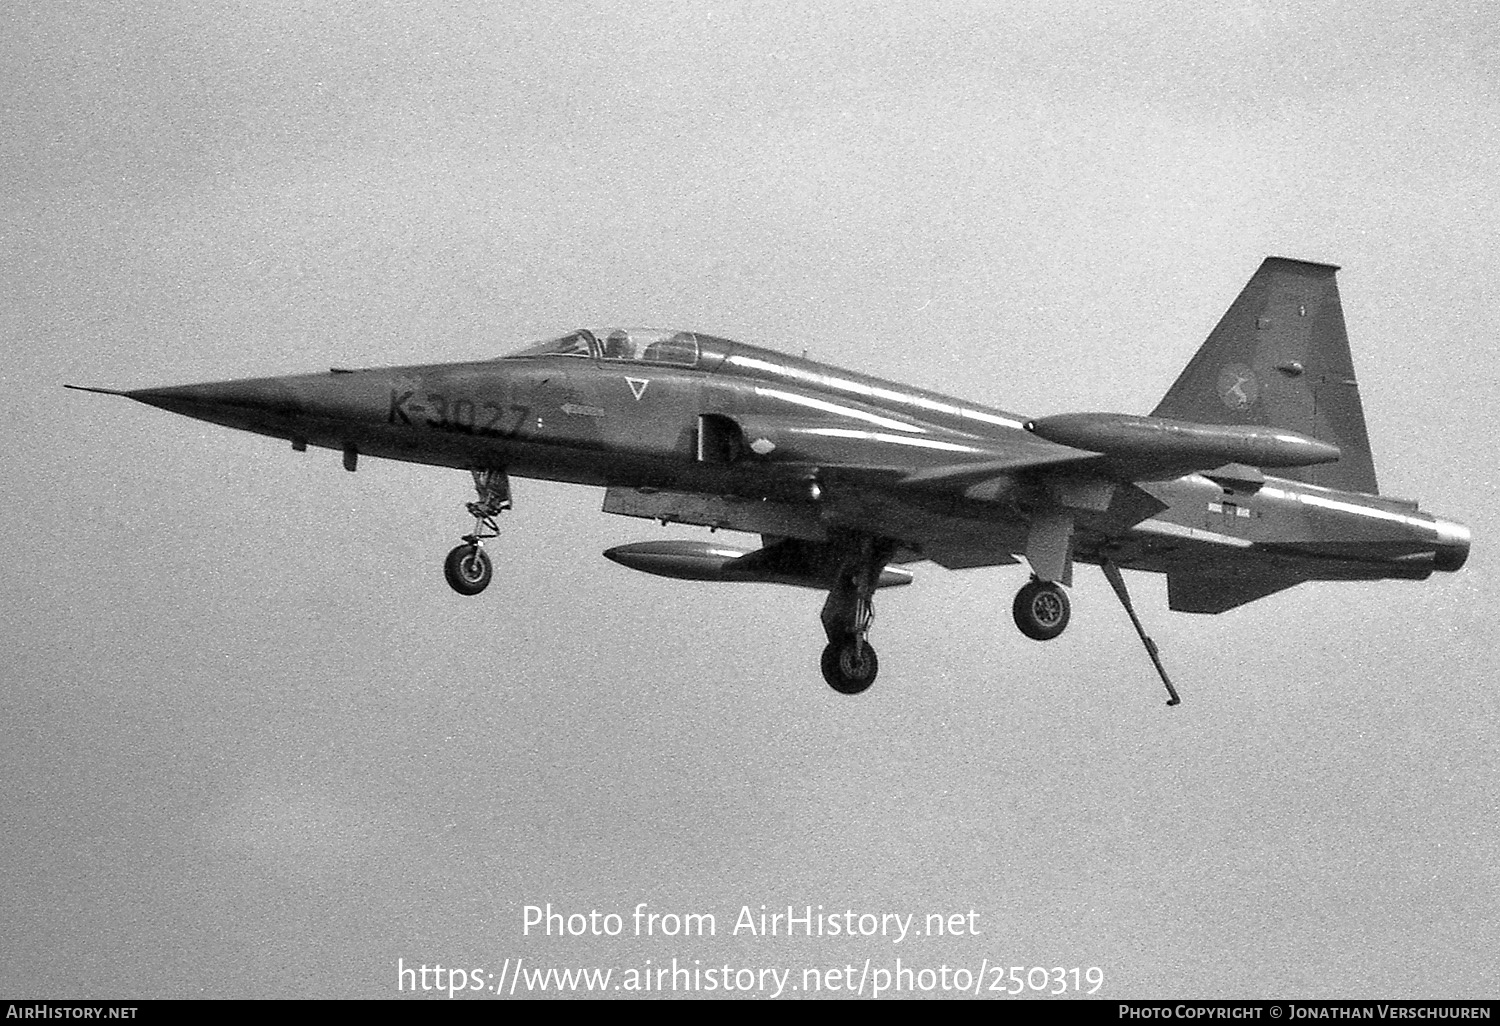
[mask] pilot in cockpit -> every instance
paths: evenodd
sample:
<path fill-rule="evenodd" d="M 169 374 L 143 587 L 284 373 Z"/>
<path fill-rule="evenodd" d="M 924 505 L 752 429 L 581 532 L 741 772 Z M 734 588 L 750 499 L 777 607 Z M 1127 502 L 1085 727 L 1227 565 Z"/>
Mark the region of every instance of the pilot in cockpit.
<path fill-rule="evenodd" d="M 632 355 L 630 335 L 624 329 L 616 329 L 607 336 L 603 349 L 603 358 L 608 359 L 628 359 Z"/>

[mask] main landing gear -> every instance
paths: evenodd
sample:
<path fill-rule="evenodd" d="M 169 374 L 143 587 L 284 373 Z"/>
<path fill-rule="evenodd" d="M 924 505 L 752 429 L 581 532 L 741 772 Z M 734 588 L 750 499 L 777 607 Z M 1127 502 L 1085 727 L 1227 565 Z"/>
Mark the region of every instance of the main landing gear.
<path fill-rule="evenodd" d="M 868 689 L 878 675 L 878 657 L 866 638 L 874 619 L 872 597 L 881 573 L 892 554 L 892 546 L 869 537 L 850 539 L 841 555 L 835 580 L 820 616 L 829 641 L 819 661 L 823 675 L 830 687 L 843 694 L 856 695 Z"/>
<path fill-rule="evenodd" d="M 457 592 L 464 595 L 477 595 L 489 585 L 493 576 L 493 567 L 490 558 L 483 548 L 483 541 L 498 536 L 497 515 L 512 506 L 508 478 L 503 470 L 475 470 L 473 474 L 479 500 L 467 503 L 468 512 L 476 519 L 473 532 L 462 537 L 462 543 L 449 553 L 444 564 L 444 572 L 449 585 Z"/>
<path fill-rule="evenodd" d="M 1019 590 L 1013 603 L 1013 617 L 1018 627 L 1026 636 L 1039 641 L 1051 640 L 1061 635 L 1067 626 L 1070 618 L 1070 604 L 1066 592 L 1056 583 L 1042 581 L 1034 576 L 1030 582 Z"/>

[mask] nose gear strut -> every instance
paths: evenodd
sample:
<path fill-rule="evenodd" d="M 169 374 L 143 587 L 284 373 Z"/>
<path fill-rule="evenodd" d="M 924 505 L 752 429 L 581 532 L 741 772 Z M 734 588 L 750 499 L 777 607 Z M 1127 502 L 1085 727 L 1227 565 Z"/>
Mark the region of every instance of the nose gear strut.
<path fill-rule="evenodd" d="M 452 588 L 461 594 L 474 595 L 484 591 L 493 577 L 492 563 L 483 548 L 483 541 L 500 535 L 495 517 L 512 506 L 508 475 L 502 470 L 487 469 L 472 471 L 479 499 L 466 504 L 467 511 L 476 519 L 472 533 L 462 536 L 462 544 L 454 548 L 447 556 L 444 567 L 445 577 Z"/>

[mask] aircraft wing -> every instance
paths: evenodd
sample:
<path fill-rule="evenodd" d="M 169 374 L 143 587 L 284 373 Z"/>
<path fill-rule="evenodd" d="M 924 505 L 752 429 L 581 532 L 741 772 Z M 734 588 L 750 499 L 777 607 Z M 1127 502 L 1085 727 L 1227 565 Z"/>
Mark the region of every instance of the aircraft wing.
<path fill-rule="evenodd" d="M 849 418 L 717 413 L 699 417 L 698 454 L 701 462 L 730 466 L 763 484 L 758 500 L 724 495 L 631 496 L 612 489 L 605 510 L 821 543 L 838 530 L 888 538 L 905 552 L 954 568 L 1012 563 L 1023 552 L 1041 580 L 1071 582 L 1071 560 L 1103 551 L 1167 505 L 1143 485 L 1202 472 L 1228 486 L 1261 484 L 1260 467 L 1301 467 L 1338 459 L 1338 446 L 1273 425 L 1210 423 L 1112 413 L 1063 414 L 1034 420 L 1002 432 L 948 429 L 851 409 Z"/>

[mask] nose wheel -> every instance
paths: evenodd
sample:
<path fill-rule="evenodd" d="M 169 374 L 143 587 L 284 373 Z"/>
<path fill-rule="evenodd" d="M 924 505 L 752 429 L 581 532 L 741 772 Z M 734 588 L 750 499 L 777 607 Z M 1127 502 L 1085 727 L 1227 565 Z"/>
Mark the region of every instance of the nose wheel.
<path fill-rule="evenodd" d="M 493 567 L 489 556 L 476 540 L 455 547 L 446 558 L 444 566 L 445 577 L 452 588 L 460 594 L 473 595 L 480 593 L 490 584 L 493 576 Z"/>
<path fill-rule="evenodd" d="M 455 591 L 464 595 L 476 595 L 486 589 L 493 577 L 492 562 L 483 547 L 484 540 L 499 536 L 496 516 L 512 506 L 508 478 L 502 470 L 475 470 L 473 474 L 479 500 L 467 503 L 468 512 L 475 518 L 474 531 L 462 537 L 462 543 L 449 552 L 444 564 L 445 579 Z"/>

